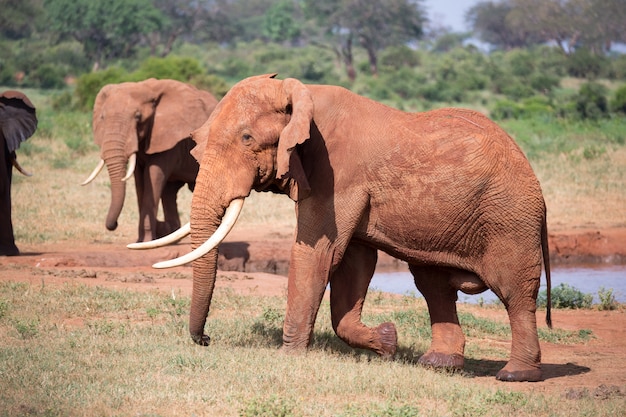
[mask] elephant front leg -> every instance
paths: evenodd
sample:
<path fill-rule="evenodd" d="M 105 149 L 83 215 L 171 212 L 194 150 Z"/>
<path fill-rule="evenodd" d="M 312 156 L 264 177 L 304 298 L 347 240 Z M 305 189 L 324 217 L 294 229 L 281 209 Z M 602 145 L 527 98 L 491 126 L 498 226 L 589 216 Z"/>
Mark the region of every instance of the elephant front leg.
<path fill-rule="evenodd" d="M 430 267 L 417 267 L 410 264 L 410 269 L 414 277 L 416 286 L 425 298 L 428 308 L 431 322 L 432 336 L 431 346 L 425 354 L 420 357 L 419 363 L 428 366 L 461 369 L 464 365 L 464 353 L 465 339 L 459 323 L 456 309 L 457 291 L 449 283 L 449 273 L 438 268 Z"/>
<path fill-rule="evenodd" d="M 371 350 L 386 358 L 390 358 L 395 354 L 397 347 L 397 333 L 394 324 L 389 322 L 383 323 L 375 328 L 371 328 L 364 325 L 361 320 L 362 310 L 369 284 L 374 273 L 377 260 L 377 250 L 356 243 L 352 243 L 348 246 L 341 263 L 331 276 L 330 284 L 331 288 L 330 301 L 332 324 L 336 334 L 350 346 L 356 348 L 362 348 Z"/>
<path fill-rule="evenodd" d="M 299 242 L 294 245 L 292 250 L 289 270 L 287 307 L 283 330 L 283 350 L 287 352 L 297 351 L 306 349 L 311 342 L 314 324 L 328 280 L 332 254 L 327 250 L 321 251 Z"/>

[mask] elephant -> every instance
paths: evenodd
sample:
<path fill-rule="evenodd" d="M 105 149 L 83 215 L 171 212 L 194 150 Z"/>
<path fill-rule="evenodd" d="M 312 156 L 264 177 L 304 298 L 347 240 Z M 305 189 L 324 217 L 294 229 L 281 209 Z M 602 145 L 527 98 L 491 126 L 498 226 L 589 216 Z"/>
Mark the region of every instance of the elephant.
<path fill-rule="evenodd" d="M 147 241 L 167 234 L 181 226 L 177 205 L 177 191 L 186 184 L 193 190 L 199 167 L 198 162 L 189 154 L 195 143 L 190 137 L 190 132 L 204 123 L 217 103 L 217 99 L 209 92 L 200 90 L 185 83 L 173 80 L 159 80 L 151 78 L 144 81 L 105 85 L 99 92 L 96 98 L 93 111 L 93 128 L 94 140 L 101 150 L 101 161 L 82 186 L 92 181 L 106 164 L 111 182 L 111 199 L 105 225 L 108 230 L 115 230 L 124 203 L 125 193 L 125 181 L 134 174 L 139 209 L 138 242 Z M 157 221 L 159 200 L 162 204 L 164 221 Z"/>
<path fill-rule="evenodd" d="M 242 204 L 252 190 L 287 194 L 295 203 L 296 225 L 288 275 L 287 306 L 283 327 L 283 352 L 304 351 L 311 341 L 315 320 L 325 290 L 329 282 L 332 326 L 339 337 L 352 347 L 369 349 L 385 357 L 393 356 L 397 348 L 397 330 L 392 322 L 369 328 L 361 322 L 362 309 L 380 250 L 408 263 L 417 288 L 426 300 L 433 335 L 430 346 L 418 362 L 431 367 L 463 368 L 465 340 L 456 311 L 457 291 L 474 294 L 490 289 L 499 297 L 507 311 L 512 332 L 510 359 L 495 377 L 502 381 L 541 381 L 541 357 L 536 320 L 536 302 L 543 264 L 550 298 L 550 272 L 546 206 L 538 180 L 522 150 L 507 133 L 487 117 L 471 109 L 448 108 L 408 114 L 334 85 L 305 85 L 295 78 L 277 79 L 275 73 L 242 79 L 224 96 L 205 124 L 191 133 L 198 145 L 192 152 L 201 163 L 191 206 L 190 227 L 193 252 L 173 260 L 157 263 L 154 267 L 171 267 L 193 262 L 193 285 L 188 329 L 194 342 L 206 346 L 211 338 L 203 333 L 216 279 L 217 246 L 235 223 Z M 548 301 L 545 321 L 551 328 L 551 309 Z"/>
<path fill-rule="evenodd" d="M 27 96 L 20 92 L 11 89 L 0 94 L 0 256 L 16 256 L 20 254 L 15 242 L 11 213 L 11 194 L 12 172 L 13 167 L 26 176 L 31 176 L 17 162 L 15 152 L 23 141 L 27 140 L 36 130 L 38 122 L 36 115 L 36 109 Z"/>

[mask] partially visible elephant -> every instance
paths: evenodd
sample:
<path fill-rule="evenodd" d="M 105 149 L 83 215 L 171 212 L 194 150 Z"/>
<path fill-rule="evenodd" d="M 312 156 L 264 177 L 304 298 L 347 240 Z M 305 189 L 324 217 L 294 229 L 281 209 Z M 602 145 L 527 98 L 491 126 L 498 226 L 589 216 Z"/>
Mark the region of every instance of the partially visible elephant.
<path fill-rule="evenodd" d="M 290 261 L 287 308 L 283 332 L 283 349 L 291 352 L 308 346 L 322 297 L 330 280 L 332 324 L 338 336 L 351 346 L 370 349 L 386 357 L 394 354 L 397 347 L 396 328 L 391 322 L 370 329 L 361 322 L 362 307 L 377 260 L 377 250 L 384 251 L 408 263 L 416 285 L 427 301 L 432 327 L 432 344 L 419 362 L 428 366 L 462 368 L 465 342 L 456 311 L 457 290 L 473 295 L 490 289 L 502 300 L 509 316 L 512 333 L 511 359 L 495 377 L 505 381 L 536 381 L 541 379 L 540 353 L 535 314 L 543 263 L 550 288 L 546 208 L 539 183 L 520 147 L 500 127 L 476 111 L 450 108 L 411 114 L 391 108 L 335 86 L 305 85 L 294 79 L 279 80 L 268 74 L 242 80 L 226 94 L 205 124 L 191 134 L 198 143 L 193 152 L 201 161 L 191 208 L 191 230 L 193 253 L 155 266 L 163 268 L 193 261 L 193 288 L 189 328 L 193 341 L 205 346 L 210 340 L 203 332 L 216 280 L 217 245 L 235 222 L 244 200 L 252 190 L 285 193 L 296 202 L 297 228 Z M 545 321 L 551 326 L 549 301 Z"/>
<path fill-rule="evenodd" d="M 22 169 L 17 162 L 16 151 L 22 142 L 28 139 L 35 132 L 38 122 L 36 115 L 36 109 L 27 96 L 20 92 L 9 90 L 0 94 L 0 256 L 15 256 L 20 254 L 15 242 L 11 215 L 11 192 L 12 170 L 14 166 L 24 175 L 31 176 Z"/>
<path fill-rule="evenodd" d="M 210 93 L 178 81 L 149 79 L 140 82 L 128 82 L 103 86 L 96 98 L 93 113 L 93 127 L 94 141 L 101 149 L 101 161 L 83 185 L 92 181 L 106 163 L 111 183 L 111 201 L 106 220 L 107 230 L 115 230 L 124 203 L 125 193 L 125 181 L 134 173 L 139 209 L 138 242 L 147 241 L 167 234 L 181 226 L 177 205 L 177 191 L 186 184 L 193 190 L 199 165 L 189 152 L 196 144 L 190 137 L 190 132 L 204 123 L 218 102 Z M 159 200 L 163 208 L 164 222 L 157 221 Z"/>

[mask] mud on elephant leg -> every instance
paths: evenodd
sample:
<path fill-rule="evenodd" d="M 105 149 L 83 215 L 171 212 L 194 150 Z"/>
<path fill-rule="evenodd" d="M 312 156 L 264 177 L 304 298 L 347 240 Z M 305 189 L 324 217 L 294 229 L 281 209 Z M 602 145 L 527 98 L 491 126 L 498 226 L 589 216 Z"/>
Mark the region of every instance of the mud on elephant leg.
<path fill-rule="evenodd" d="M 449 285 L 449 273 L 436 267 L 417 267 L 410 264 L 410 269 L 415 281 L 417 288 L 425 298 L 427 303 L 431 322 L 432 334 L 431 346 L 428 350 L 419 360 L 420 364 L 428 366 L 461 369 L 464 365 L 464 354 L 465 338 L 459 324 L 456 307 L 457 293 L 456 289 Z"/>
<path fill-rule="evenodd" d="M 394 324 L 389 322 L 383 323 L 375 328 L 370 328 L 361 323 L 361 314 L 369 284 L 373 275 L 377 260 L 377 253 L 375 249 L 354 243 L 348 246 L 341 263 L 331 277 L 330 284 L 331 290 L 330 301 L 332 324 L 336 334 L 350 346 L 356 348 L 362 348 L 371 350 L 386 358 L 390 358 L 395 354 L 397 347 L 397 333 Z"/>

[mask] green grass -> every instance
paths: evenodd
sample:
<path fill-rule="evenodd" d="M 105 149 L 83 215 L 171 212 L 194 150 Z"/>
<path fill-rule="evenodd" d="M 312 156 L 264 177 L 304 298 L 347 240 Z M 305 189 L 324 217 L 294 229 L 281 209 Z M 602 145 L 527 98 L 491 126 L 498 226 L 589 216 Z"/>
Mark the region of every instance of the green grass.
<path fill-rule="evenodd" d="M 462 312 L 461 319 L 468 338 L 466 371 L 459 373 L 439 372 L 416 366 L 416 359 L 428 343 L 428 331 L 414 330 L 428 328 L 426 309 L 423 300 L 407 297 L 374 296 L 366 306 L 366 321 L 377 321 L 390 317 L 396 321 L 400 338 L 400 353 L 394 361 L 385 361 L 368 352 L 350 349 L 332 333 L 327 302 L 323 303 L 316 326 L 313 346 L 306 355 L 286 356 L 279 351 L 285 300 L 281 297 L 255 297 L 238 295 L 228 290 L 217 289 L 206 330 L 212 338 L 211 345 L 205 348 L 193 344 L 188 336 L 187 323 L 188 298 L 162 292 L 119 291 L 70 283 L 59 286 L 46 286 L 9 282 L 0 283 L 0 401 L 3 405 L 0 416 L 23 415 L 46 416 L 86 415 L 116 416 L 120 415 L 321 416 L 505 416 L 514 412 L 518 415 L 599 416 L 626 412 L 626 407 L 618 397 L 599 402 L 590 398 L 568 403 L 564 409 L 561 396 L 511 391 L 506 384 L 476 384 L 474 376 L 494 373 L 507 359 L 507 350 L 485 347 L 484 339 L 508 338 L 505 325 Z M 582 343 L 590 337 L 563 331 L 569 335 L 561 343 Z"/>

